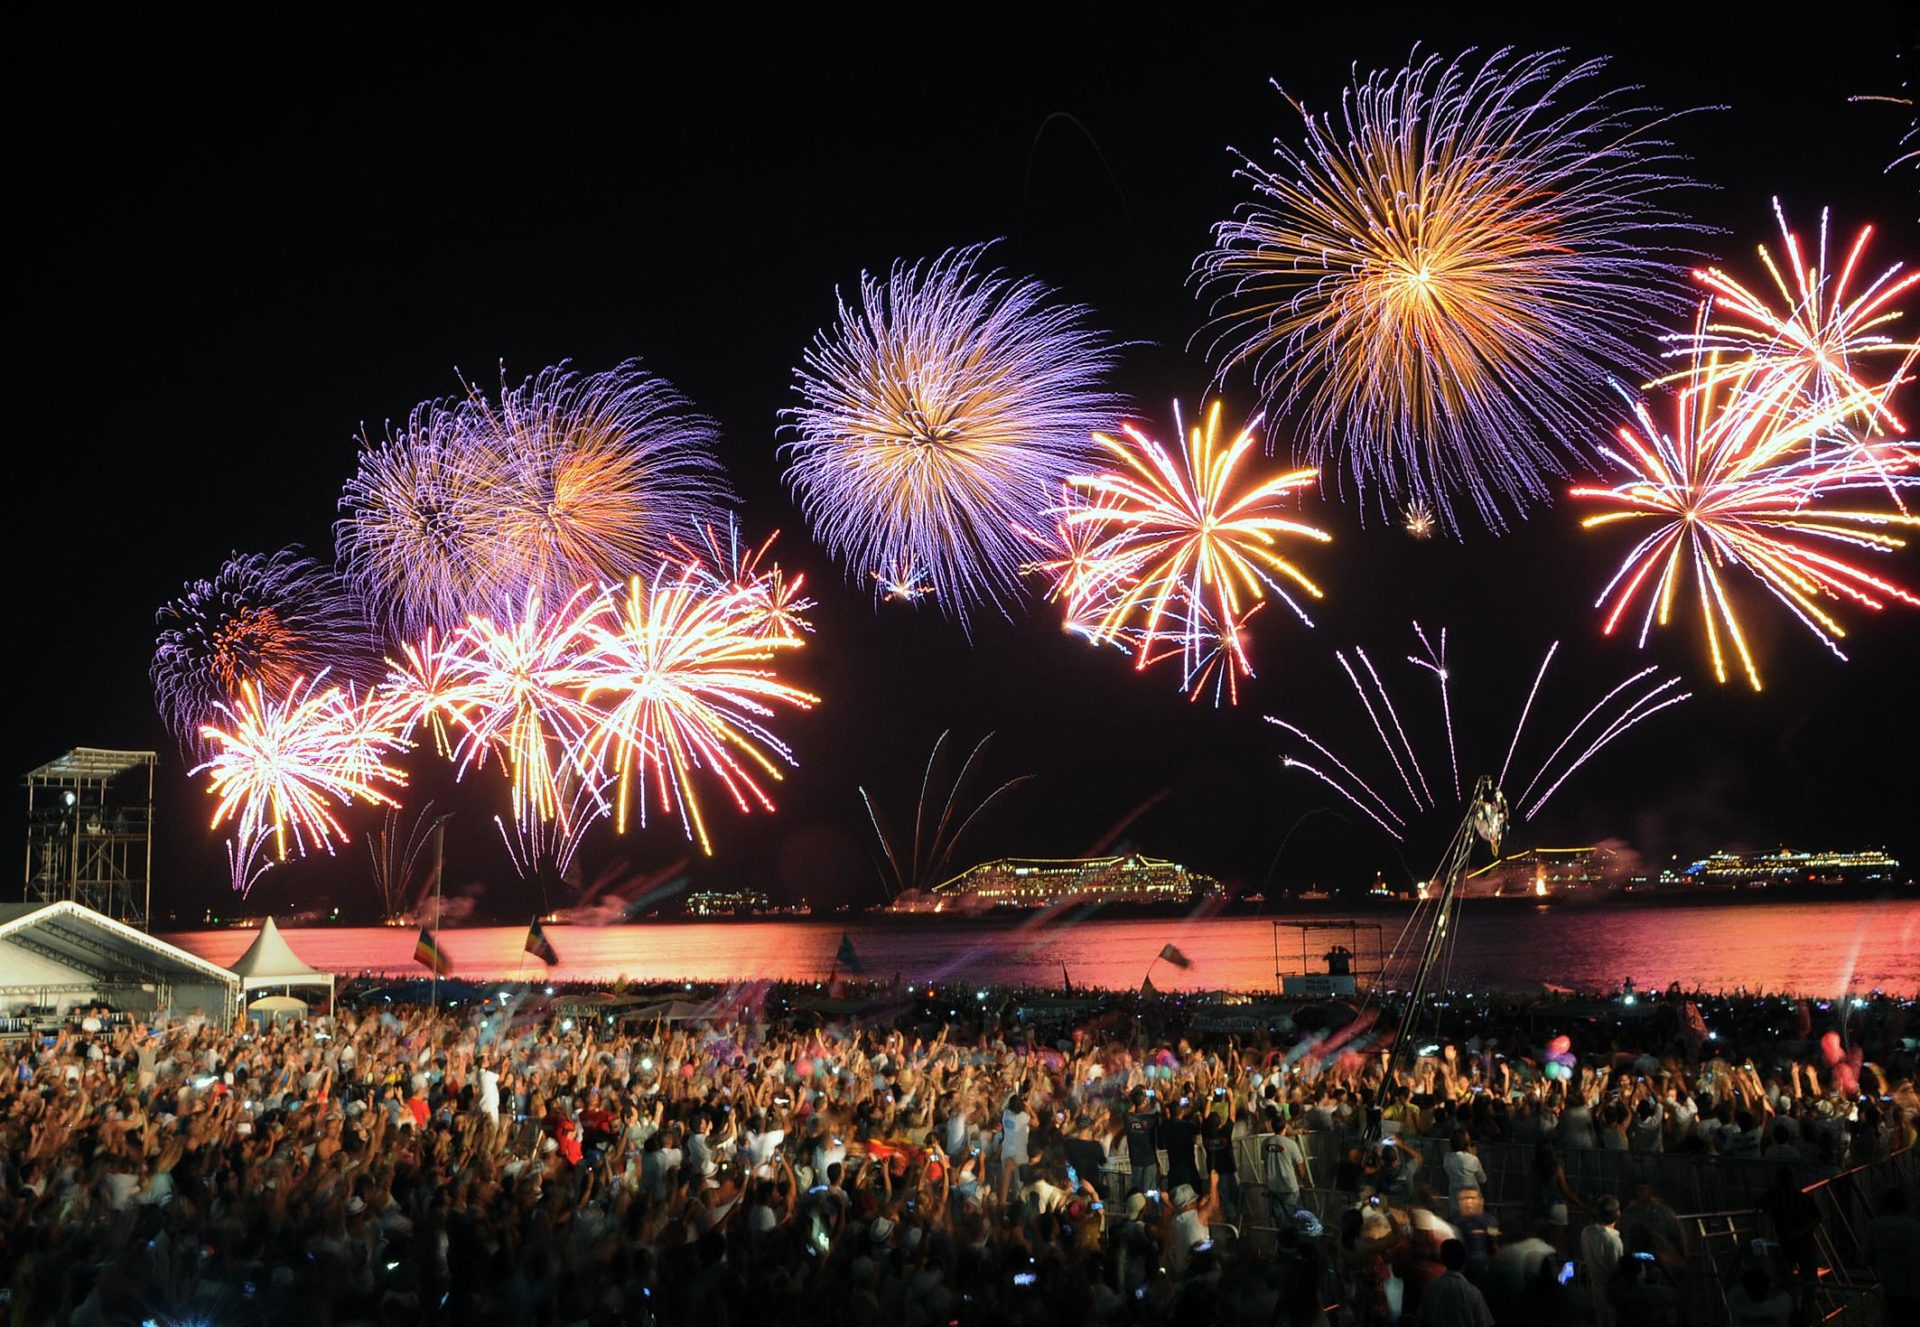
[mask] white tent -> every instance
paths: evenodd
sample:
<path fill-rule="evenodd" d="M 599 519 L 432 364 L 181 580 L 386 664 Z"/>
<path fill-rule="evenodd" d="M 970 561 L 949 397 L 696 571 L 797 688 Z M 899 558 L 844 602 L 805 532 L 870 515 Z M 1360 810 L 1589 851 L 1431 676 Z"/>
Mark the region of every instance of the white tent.
<path fill-rule="evenodd" d="M 309 1009 L 307 1002 L 291 996 L 279 995 L 263 997 L 247 1006 L 247 1013 L 250 1018 L 266 1024 L 276 1024 L 284 1020 L 303 1020 L 308 1017 Z"/>
<path fill-rule="evenodd" d="M 165 1011 L 180 1017 L 197 1008 L 217 1015 L 224 1021 L 231 1016 L 239 994 L 239 979 L 225 968 L 70 900 L 0 904 L 0 1015 L 28 1005 L 62 1011 L 103 1001 L 122 1011 Z"/>
<path fill-rule="evenodd" d="M 294 988 L 326 987 L 329 1003 L 332 1008 L 335 979 L 333 974 L 317 970 L 299 958 L 282 936 L 272 918 L 268 916 L 254 941 L 230 969 L 241 979 L 243 992 L 277 989 L 288 993 Z"/>

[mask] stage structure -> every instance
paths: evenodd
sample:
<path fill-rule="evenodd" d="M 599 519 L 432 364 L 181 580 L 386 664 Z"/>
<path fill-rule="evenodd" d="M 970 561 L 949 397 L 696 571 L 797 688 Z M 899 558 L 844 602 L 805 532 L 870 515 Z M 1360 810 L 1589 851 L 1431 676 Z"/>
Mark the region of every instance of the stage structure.
<path fill-rule="evenodd" d="M 144 929 L 149 925 L 151 894 L 151 834 L 156 753 L 82 748 L 75 749 L 26 774 L 28 823 L 23 898 L 28 903 L 73 902 L 131 926 Z"/>

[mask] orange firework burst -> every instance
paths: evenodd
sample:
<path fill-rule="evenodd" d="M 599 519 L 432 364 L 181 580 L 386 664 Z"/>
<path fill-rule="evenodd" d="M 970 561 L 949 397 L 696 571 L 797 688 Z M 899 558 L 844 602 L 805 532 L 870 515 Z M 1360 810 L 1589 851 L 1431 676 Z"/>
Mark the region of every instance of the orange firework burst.
<path fill-rule="evenodd" d="M 1839 448 L 1815 448 L 1879 398 L 1880 388 L 1868 383 L 1819 403 L 1808 400 L 1792 376 L 1752 363 L 1745 374 L 1728 376 L 1710 352 L 1689 376 L 1697 385 L 1678 394 L 1672 435 L 1660 430 L 1644 402 L 1634 407 L 1640 428 L 1622 427 L 1619 436 L 1626 451 L 1605 453 L 1629 475 L 1615 487 L 1575 487 L 1571 496 L 1608 503 L 1615 509 L 1582 519 L 1585 529 L 1637 521 L 1653 526 L 1635 545 L 1597 602 L 1608 611 L 1603 629 L 1610 634 L 1644 592 L 1641 643 L 1655 622 L 1666 625 L 1689 568 L 1697 580 L 1701 617 L 1717 679 L 1727 681 L 1724 642 L 1730 643 L 1755 691 L 1762 681 L 1723 575 L 1729 567 L 1742 567 L 1837 654 L 1845 631 L 1823 602 L 1843 598 L 1873 610 L 1894 599 L 1920 607 L 1920 598 L 1843 558 L 1848 549 L 1885 554 L 1905 544 L 1888 529 L 1920 524 L 1908 513 L 1831 505 L 1838 494 L 1912 486 L 1919 454 L 1908 446 L 1858 437 Z"/>
<path fill-rule="evenodd" d="M 646 820 L 650 788 L 664 814 L 684 813 L 688 836 L 712 851 L 695 784 L 695 771 L 706 770 L 716 776 L 742 811 L 773 807 L 757 776 L 780 779 L 779 762 L 793 764 L 791 750 L 764 725 L 776 704 L 810 708 L 818 698 L 781 680 L 767 664 L 779 652 L 802 644 L 799 634 L 771 631 L 758 593 L 751 587 L 713 593 L 701 568 L 691 565 L 675 576 L 664 573 L 650 585 L 636 577 L 609 613 L 589 624 L 578 674 L 582 703 L 596 705 L 594 724 L 578 743 L 580 758 L 617 779 L 617 827 L 624 831 L 628 802 L 637 786 L 641 822 Z"/>
<path fill-rule="evenodd" d="M 403 786 L 405 774 L 385 762 L 385 754 L 406 745 L 340 687 L 324 684 L 324 674 L 310 683 L 298 678 L 282 697 L 271 696 L 250 679 L 243 681 L 234 703 L 218 705 L 227 724 L 207 724 L 200 734 L 215 753 L 193 773 L 207 772 L 211 793 L 217 800 L 211 823 L 214 828 L 237 819 L 234 842 L 247 862 L 270 834 L 279 859 L 287 858 L 289 837 L 296 852 L 304 856 L 310 845 L 327 849 L 348 836 L 334 815 L 334 806 L 360 801 L 389 806 L 398 805 L 381 785 Z M 235 876 L 249 884 L 258 872 L 235 865 Z"/>
<path fill-rule="evenodd" d="M 1874 228 L 1862 227 L 1836 272 L 1828 264 L 1828 216 L 1823 210 L 1817 249 L 1806 253 L 1776 199 L 1774 208 L 1782 239 L 1784 261 L 1778 261 L 1764 244 L 1757 251 L 1780 303 L 1776 306 L 1717 266 L 1693 274 L 1712 294 L 1710 319 L 1693 336 L 1676 338 L 1693 359 L 1687 370 L 1674 376 L 1699 385 L 1755 378 L 1769 388 L 1777 380 L 1818 408 L 1829 409 L 1838 400 L 1854 403 L 1849 415 L 1874 433 L 1904 428 L 1887 401 L 1920 350 L 1920 342 L 1894 335 L 1904 312 L 1894 305 L 1920 282 L 1920 272 L 1905 273 L 1898 263 L 1862 285 L 1856 279 Z M 1886 368 L 1883 374 L 1869 372 L 1869 366 Z"/>
<path fill-rule="evenodd" d="M 1295 536 L 1328 543 L 1330 534 L 1281 513 L 1284 504 L 1313 481 L 1316 471 L 1305 467 L 1251 478 L 1242 472 L 1255 447 L 1256 418 L 1223 446 L 1220 404 L 1205 409 L 1205 423 L 1186 430 L 1176 402 L 1175 418 L 1184 446 L 1171 452 L 1132 424 L 1122 425 L 1123 441 L 1096 433 L 1095 440 L 1116 464 L 1112 469 L 1070 480 L 1081 503 L 1069 506 L 1060 519 L 1067 556 L 1051 564 L 1057 575 L 1055 594 L 1069 605 L 1069 626 L 1097 642 L 1118 643 L 1135 654 L 1137 669 L 1174 654 L 1181 658 L 1188 688 L 1222 676 L 1209 662 L 1224 659 L 1228 676 L 1252 674 L 1243 642 L 1244 623 L 1271 592 L 1308 621 L 1292 590 L 1320 599 L 1322 591 L 1276 547 L 1282 537 Z"/>

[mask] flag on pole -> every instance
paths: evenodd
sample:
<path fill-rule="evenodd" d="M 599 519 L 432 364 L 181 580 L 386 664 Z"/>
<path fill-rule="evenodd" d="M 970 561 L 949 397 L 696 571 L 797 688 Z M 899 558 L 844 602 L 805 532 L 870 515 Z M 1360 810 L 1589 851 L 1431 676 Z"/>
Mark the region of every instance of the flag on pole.
<path fill-rule="evenodd" d="M 452 963 L 428 928 L 423 925 L 420 930 L 414 953 L 414 960 L 432 970 L 436 975 L 443 976 L 450 975 L 452 971 Z"/>
<path fill-rule="evenodd" d="M 537 917 L 531 924 L 524 946 L 524 951 L 538 958 L 548 966 L 558 965 L 559 960 L 557 952 L 544 932 Z"/>
<path fill-rule="evenodd" d="M 1182 969 L 1190 968 L 1193 962 L 1173 944 L 1168 942 L 1161 950 L 1158 957 L 1162 960 Z"/>
<path fill-rule="evenodd" d="M 844 933 L 835 958 L 835 968 L 844 966 L 854 976 L 864 975 L 864 969 L 853 947 L 849 936 Z"/>
<path fill-rule="evenodd" d="M 1063 985 L 1065 995 L 1071 996 L 1073 992 L 1070 977 L 1063 959 L 1062 965 Z"/>
<path fill-rule="evenodd" d="M 1152 997 L 1157 996 L 1158 992 L 1151 982 L 1150 976 L 1142 980 L 1141 995 L 1145 997 Z"/>

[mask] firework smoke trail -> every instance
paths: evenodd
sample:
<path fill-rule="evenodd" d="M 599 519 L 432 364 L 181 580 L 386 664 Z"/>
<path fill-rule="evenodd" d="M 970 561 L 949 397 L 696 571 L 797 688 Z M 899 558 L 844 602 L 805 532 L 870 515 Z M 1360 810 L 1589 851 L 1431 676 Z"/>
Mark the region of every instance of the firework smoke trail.
<path fill-rule="evenodd" d="M 1399 754 L 1389 740 L 1371 699 L 1343 652 L 1336 651 L 1335 656 L 1361 701 L 1381 743 L 1391 759 L 1411 800 L 1418 806 L 1420 800 Z"/>
<path fill-rule="evenodd" d="M 210 825 L 216 829 L 230 820 L 237 821 L 235 840 L 244 853 L 270 834 L 279 860 L 287 859 L 289 836 L 296 852 L 304 856 L 310 845 L 332 851 L 333 842 L 349 837 L 333 814 L 333 803 L 344 807 L 358 801 L 387 806 L 398 805 L 382 785 L 403 786 L 405 774 L 385 762 L 385 756 L 406 746 L 403 738 L 370 722 L 367 710 L 321 674 L 310 683 L 298 678 L 283 696 L 267 696 L 253 681 L 244 681 L 234 703 L 217 705 L 226 725 L 208 724 L 201 733 L 214 753 L 191 773 L 206 773 L 216 805 Z"/>
<path fill-rule="evenodd" d="M 836 324 L 816 337 L 796 375 L 801 404 L 788 411 L 787 478 L 818 539 L 852 576 L 922 567 L 939 603 L 964 624 L 979 606 L 1006 613 L 1016 599 L 1025 551 L 1017 527 L 1035 528 L 1066 476 L 1084 464 L 1091 432 L 1119 401 L 1098 384 L 1115 362 L 1115 350 L 1087 325 L 1088 309 L 1056 303 L 1044 284 L 981 269 L 984 245 L 949 251 L 928 263 L 895 265 L 884 280 L 863 273 L 854 305 L 839 299 Z"/>
<path fill-rule="evenodd" d="M 229 868 L 230 885 L 236 893 L 246 896 L 270 868 L 273 863 L 265 854 L 266 843 L 271 836 L 271 829 L 261 825 L 252 836 L 236 835 L 226 841 L 224 846 Z"/>
<path fill-rule="evenodd" d="M 1283 756 L 1283 764 L 1290 768 L 1300 768 L 1321 779 L 1398 838 L 1407 821 L 1376 790 L 1333 752 L 1304 730 L 1288 722 L 1271 715 L 1264 716 L 1267 721 L 1303 740 L 1328 759 L 1381 809 L 1377 814 L 1356 795 L 1326 773 L 1290 754 Z M 1394 827 L 1387 825 L 1382 815 L 1395 821 Z"/>
<path fill-rule="evenodd" d="M 1451 532 L 1460 530 L 1455 496 L 1464 496 L 1493 530 L 1550 497 L 1550 480 L 1585 455 L 1586 421 L 1605 402 L 1608 379 L 1643 380 L 1657 369 L 1631 336 L 1653 314 L 1685 307 L 1677 242 L 1691 227 L 1660 199 L 1691 183 L 1674 173 L 1679 157 L 1655 132 L 1664 119 L 1615 92 L 1586 93 L 1605 62 L 1569 63 L 1561 53 L 1519 54 L 1503 49 L 1477 64 L 1431 56 L 1400 70 L 1374 72 L 1344 92 L 1338 115 L 1302 114 L 1303 144 L 1275 143 L 1272 170 L 1242 154 L 1238 172 L 1257 196 L 1214 231 L 1215 245 L 1195 262 L 1195 279 L 1214 307 L 1212 351 L 1221 375 L 1246 366 L 1270 410 L 1290 410 L 1303 427 L 1307 458 L 1325 471 L 1343 472 L 1385 512 L 1394 504 L 1425 504 Z"/>
<path fill-rule="evenodd" d="M 1053 592 L 1081 610 L 1068 626 L 1097 643 L 1123 643 L 1133 652 L 1137 671 L 1177 652 L 1184 665 L 1183 686 L 1196 691 L 1194 677 L 1215 666 L 1248 676 L 1252 670 L 1240 637 L 1246 618 L 1271 594 L 1312 625 L 1287 583 L 1316 599 L 1323 596 L 1317 585 L 1275 548 L 1283 536 L 1330 542 L 1328 533 L 1281 514 L 1284 504 L 1315 477 L 1308 468 L 1243 477 L 1242 466 L 1255 452 L 1256 417 L 1224 446 L 1220 427 L 1222 406 L 1217 400 L 1204 410 L 1204 423 L 1187 430 L 1176 401 L 1173 414 L 1182 445 L 1176 454 L 1130 423 L 1122 425 L 1124 441 L 1095 433 L 1110 468 L 1072 477 L 1069 484 L 1084 500 L 1058 512 L 1065 527 L 1091 542 L 1066 544 L 1066 557 L 1054 563 L 1076 582 L 1058 581 Z"/>
<path fill-rule="evenodd" d="M 436 830 L 453 817 L 451 812 L 432 815 L 434 805 L 430 801 L 415 816 L 411 827 L 403 839 L 399 833 L 399 809 L 391 808 L 387 811 L 382 829 L 367 836 L 372 878 L 380 896 L 385 917 L 390 919 L 400 916 L 404 910 L 421 857 Z"/>
<path fill-rule="evenodd" d="M 1658 712 L 1691 698 L 1691 692 L 1664 694 L 1680 684 L 1679 678 L 1669 678 L 1655 686 L 1649 693 L 1633 701 L 1625 712 L 1615 718 L 1559 776 L 1523 814 L 1526 819 L 1533 818 L 1565 781 L 1601 749 L 1623 733 Z M 1528 785 L 1530 789 L 1547 767 L 1543 764 L 1542 769 Z"/>
<path fill-rule="evenodd" d="M 647 822 L 649 782 L 663 814 L 683 813 L 686 832 L 709 855 L 712 851 L 693 776 L 702 769 L 717 777 L 742 812 L 774 806 L 757 778 L 781 779 L 780 763 L 795 764 L 791 750 L 765 725 L 776 705 L 809 710 L 819 698 L 782 680 L 768 664 L 779 652 L 801 646 L 801 636 L 761 634 L 754 595 L 743 593 L 705 594 L 699 568 L 684 568 L 675 577 L 663 570 L 650 585 L 636 576 L 603 619 L 586 624 L 586 646 L 576 674 L 583 704 L 598 706 L 592 725 L 575 740 L 581 764 L 606 770 L 616 783 L 616 827 L 624 833 L 628 804 L 637 791 L 641 823 Z"/>
<path fill-rule="evenodd" d="M 1337 775 L 1289 751 L 1282 754 L 1283 765 L 1312 775 L 1397 840 L 1404 839 L 1416 816 L 1437 806 L 1437 800 L 1420 792 L 1430 788 L 1411 736 L 1400 722 L 1384 680 L 1370 666 L 1367 672 L 1379 694 L 1378 705 L 1365 681 L 1340 650 L 1334 653 L 1369 719 L 1381 747 L 1397 771 L 1409 805 L 1404 813 L 1378 788 L 1305 729 L 1270 714 L 1266 720 L 1303 743 L 1338 771 Z M 1655 668 L 1644 668 L 1609 689 L 1576 720 L 1534 770 L 1516 807 L 1539 786 L 1547 786 L 1519 818 L 1532 819 L 1574 772 L 1611 743 L 1658 712 L 1689 698 L 1677 677 L 1659 679 Z M 1444 697 L 1449 674 L 1444 633 L 1436 650 L 1430 636 L 1416 623 L 1415 631 L 1427 656 L 1407 655 L 1407 663 L 1438 675 L 1442 683 L 1441 721 L 1448 731 L 1449 760 L 1457 767 L 1450 708 Z M 1549 646 L 1534 676 L 1507 747 L 1501 778 L 1506 778 L 1540 696 L 1543 683 L 1560 645 Z M 1388 707 L 1393 734 L 1379 715 L 1380 704 Z M 1404 766 L 1412 761 L 1412 775 Z"/>
<path fill-rule="evenodd" d="M 1408 763 L 1421 783 L 1421 798 L 1429 808 L 1434 805 L 1434 799 L 1423 768 L 1401 723 L 1398 712 L 1385 686 L 1363 648 L 1356 646 L 1354 652 L 1364 665 L 1378 692 L 1383 705 L 1408 756 Z"/>
<path fill-rule="evenodd" d="M 1560 641 L 1555 641 L 1548 648 L 1523 706 L 1505 757 L 1496 786 L 1504 789 L 1513 757 L 1539 691 L 1541 684 L 1560 645 Z"/>
<path fill-rule="evenodd" d="M 339 504 L 344 514 L 334 527 L 338 562 L 372 615 L 399 639 L 415 639 L 431 630 L 457 628 L 471 613 L 496 613 L 511 606 L 499 596 L 499 587 L 510 578 L 499 563 L 513 554 L 498 537 L 498 490 L 503 478 L 500 458 L 475 440 L 468 426 L 468 412 L 461 403 L 435 400 L 417 405 L 402 428 L 377 444 L 364 436 L 356 474 L 345 486 Z"/>
<path fill-rule="evenodd" d="M 270 555 L 232 555 L 211 579 L 193 581 L 156 613 L 160 630 L 149 670 L 157 706 L 170 732 L 193 757 L 203 758 L 210 752 L 201 737 L 201 728 L 216 721 L 219 705 L 235 701 L 244 683 L 251 682 L 271 696 L 283 696 L 295 682 L 330 668 L 342 679 L 361 680 L 374 653 L 357 604 L 334 573 L 292 546 Z"/>
<path fill-rule="evenodd" d="M 724 517 L 721 506 L 730 496 L 714 448 L 719 431 L 671 385 L 630 359 L 605 372 L 578 375 L 565 363 L 542 370 L 516 388 L 503 385 L 497 405 L 472 392 L 465 405 L 466 429 L 483 456 L 497 459 L 501 472 L 495 489 L 492 534 L 505 552 L 497 564 L 512 577 L 502 588 L 518 603 L 530 592 L 557 603 L 583 585 L 615 584 L 652 570 Z"/>
<path fill-rule="evenodd" d="M 1595 606 L 1606 610 L 1603 631 L 1610 635 L 1645 590 L 1639 638 L 1643 646 L 1654 624 L 1669 624 L 1675 599 L 1690 567 L 1698 583 L 1699 612 L 1717 681 L 1728 681 L 1723 634 L 1737 652 L 1751 688 L 1761 690 L 1760 673 L 1723 582 L 1725 568 L 1744 568 L 1839 658 L 1845 630 L 1817 601 L 1842 598 L 1876 611 L 1893 599 L 1920 607 L 1920 598 L 1837 554 L 1849 548 L 1884 554 L 1905 546 L 1888 528 L 1920 525 L 1913 514 L 1829 505 L 1837 495 L 1873 488 L 1885 493 L 1920 484 L 1920 452 L 1910 444 L 1860 438 L 1838 447 L 1818 448 L 1879 394 L 1872 385 L 1819 402 L 1808 402 L 1791 377 L 1755 366 L 1734 380 L 1718 373 L 1716 356 L 1708 351 L 1697 375 L 1702 384 L 1677 393 L 1672 434 L 1659 429 L 1646 402 L 1633 405 L 1638 426 L 1619 429 L 1623 449 L 1602 451 L 1626 476 L 1615 487 L 1575 486 L 1570 496 L 1604 503 L 1609 509 L 1581 520 L 1587 530 L 1633 520 L 1651 525 L 1600 593 Z"/>
<path fill-rule="evenodd" d="M 958 844 L 981 815 L 1006 794 L 1032 779 L 1031 775 L 1015 776 L 992 790 L 962 817 L 957 829 L 953 824 L 957 803 L 969 776 L 994 736 L 989 732 L 971 751 L 942 798 L 939 819 L 932 824 L 930 839 L 928 819 L 936 775 L 942 770 L 941 756 L 952 731 L 946 730 L 935 741 L 925 767 L 915 811 L 911 855 L 905 857 L 887 829 L 873 799 L 864 787 L 858 789 L 877 839 L 894 876 L 894 896 L 910 891 L 927 891 L 940 882 L 938 878 L 946 869 Z"/>
<path fill-rule="evenodd" d="M 1897 262 L 1856 292 L 1852 282 L 1874 230 L 1870 225 L 1859 230 L 1836 274 L 1828 264 L 1828 212 L 1822 210 L 1817 249 L 1805 255 L 1776 198 L 1772 206 L 1782 239 L 1783 263 L 1762 244 L 1757 251 L 1779 302 L 1776 306 L 1717 266 L 1695 271 L 1694 279 L 1710 293 L 1709 316 L 1693 334 L 1667 338 L 1677 348 L 1667 353 L 1687 357 L 1687 367 L 1660 382 L 1681 380 L 1698 389 L 1732 381 L 1746 388 L 1779 389 L 1818 410 L 1846 403 L 1838 418 L 1856 420 L 1871 433 L 1905 428 L 1887 400 L 1920 350 L 1920 343 L 1890 335 L 1906 314 L 1893 304 L 1920 283 L 1920 271 L 1905 273 Z M 1866 363 L 1893 358 L 1886 373 L 1862 377 Z"/>
<path fill-rule="evenodd" d="M 1450 678 L 1445 659 L 1446 643 L 1446 628 L 1440 628 L 1438 635 L 1438 650 L 1434 648 L 1418 621 L 1413 624 L 1417 637 L 1429 656 L 1423 659 L 1408 655 L 1409 662 L 1428 669 L 1435 675 L 1439 685 L 1444 729 L 1447 741 L 1454 799 L 1458 800 L 1461 795 L 1458 759 L 1448 686 Z"/>

